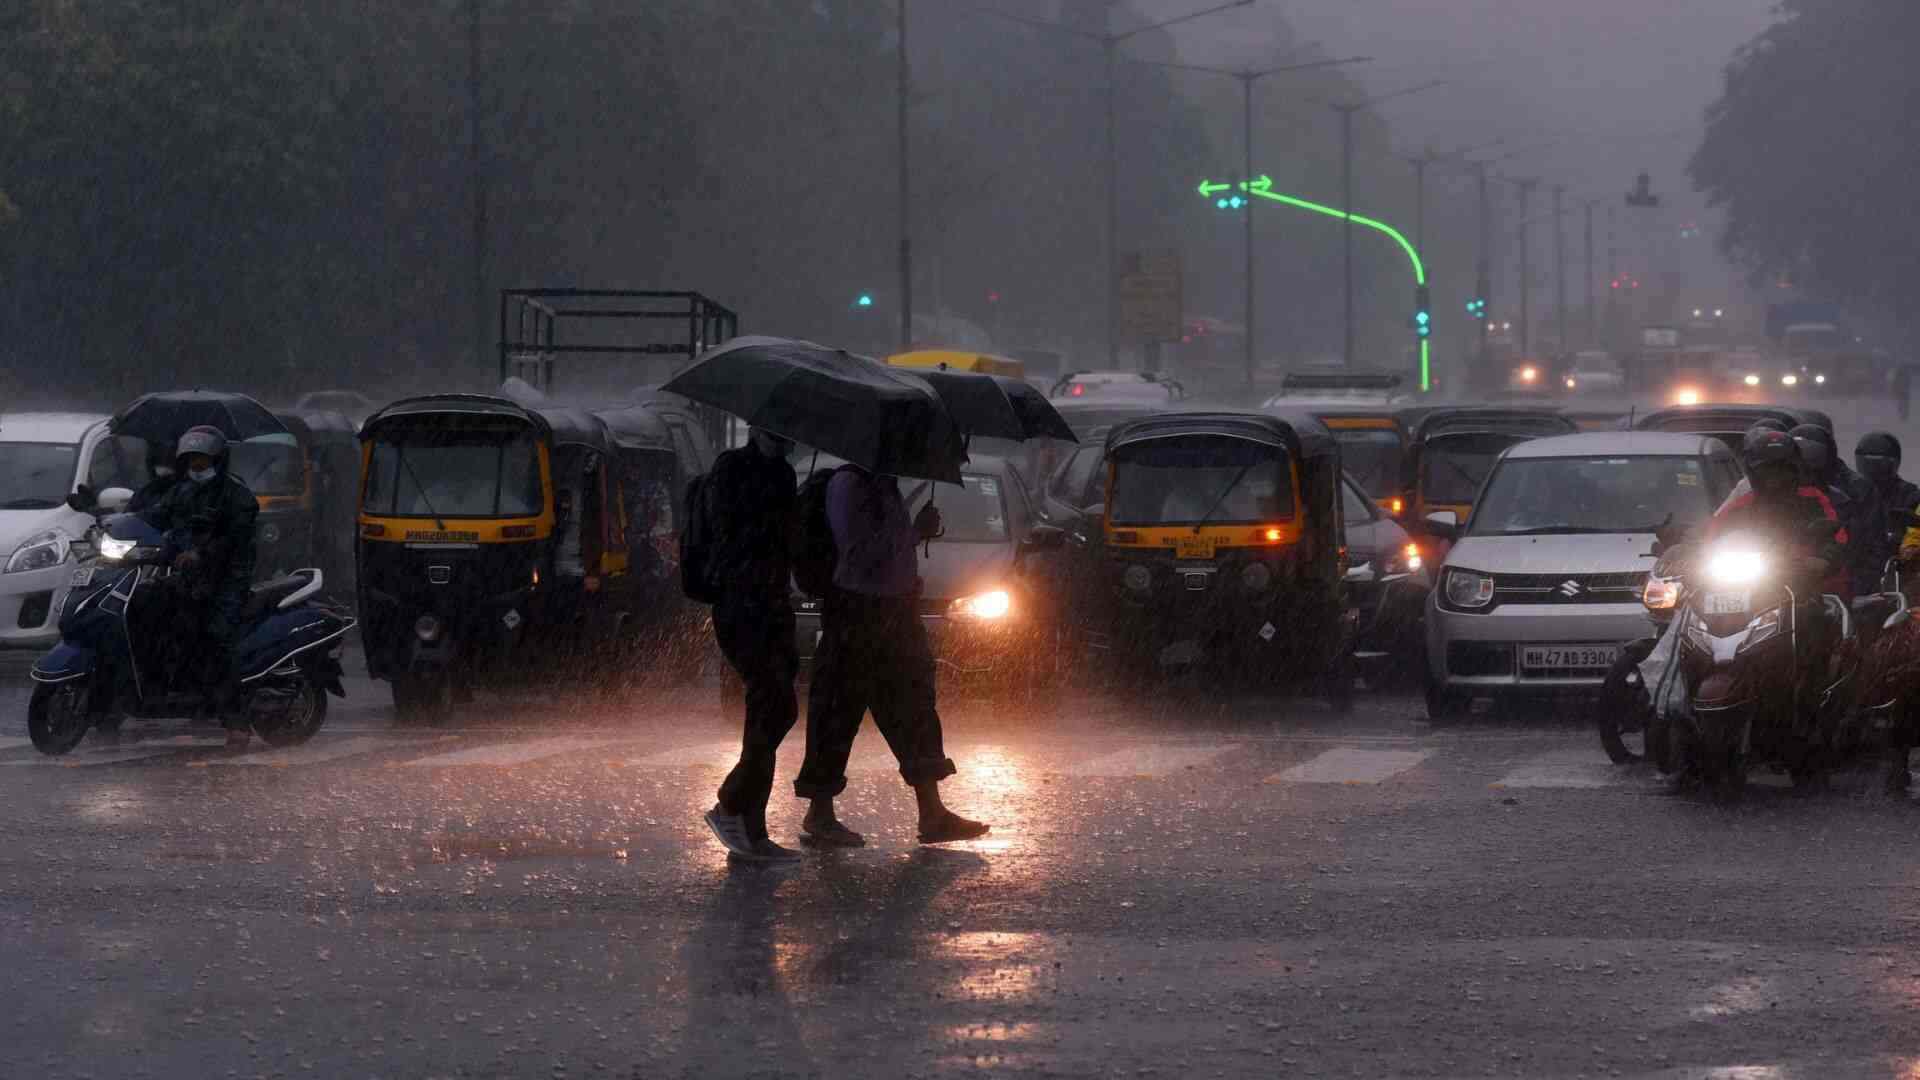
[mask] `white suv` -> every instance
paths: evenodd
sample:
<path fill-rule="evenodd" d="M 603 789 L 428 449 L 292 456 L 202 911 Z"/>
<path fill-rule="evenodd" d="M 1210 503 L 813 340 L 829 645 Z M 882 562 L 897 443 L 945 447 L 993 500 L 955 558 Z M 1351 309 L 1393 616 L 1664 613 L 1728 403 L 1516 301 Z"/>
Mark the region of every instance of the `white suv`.
<path fill-rule="evenodd" d="M 44 648 L 59 640 L 57 621 L 75 561 L 85 553 L 84 536 L 94 518 L 68 508 L 65 499 L 83 481 L 100 491 L 110 487 L 139 488 L 145 481 L 145 442 L 109 435 L 106 415 L 59 413 L 0 413 L 0 648 Z"/>

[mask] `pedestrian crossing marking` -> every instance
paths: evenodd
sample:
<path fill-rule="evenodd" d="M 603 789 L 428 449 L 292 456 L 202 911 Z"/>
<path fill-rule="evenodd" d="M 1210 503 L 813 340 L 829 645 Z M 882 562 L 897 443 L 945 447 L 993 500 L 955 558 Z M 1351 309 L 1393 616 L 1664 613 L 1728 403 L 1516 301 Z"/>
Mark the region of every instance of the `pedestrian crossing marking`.
<path fill-rule="evenodd" d="M 1237 744 L 1210 746 L 1145 744 L 1104 755 L 1061 769 L 1061 775 L 1080 777 L 1120 777 L 1157 778 L 1182 769 L 1194 768 L 1239 749 Z"/>
<path fill-rule="evenodd" d="M 567 754 L 635 741 L 630 737 L 556 736 L 529 741 L 500 743 L 414 759 L 403 763 L 403 767 L 509 767 Z"/>
<path fill-rule="evenodd" d="M 1418 765 L 1432 754 L 1432 750 L 1382 750 L 1337 747 L 1269 778 L 1269 782 L 1369 785 L 1378 784 Z"/>
<path fill-rule="evenodd" d="M 382 748 L 395 745 L 390 741 L 374 737 L 352 737 L 343 739 L 310 742 L 292 747 L 279 748 L 227 758 L 216 758 L 199 764 L 210 766 L 243 766 L 286 767 L 319 764 L 357 755 L 376 752 Z"/>

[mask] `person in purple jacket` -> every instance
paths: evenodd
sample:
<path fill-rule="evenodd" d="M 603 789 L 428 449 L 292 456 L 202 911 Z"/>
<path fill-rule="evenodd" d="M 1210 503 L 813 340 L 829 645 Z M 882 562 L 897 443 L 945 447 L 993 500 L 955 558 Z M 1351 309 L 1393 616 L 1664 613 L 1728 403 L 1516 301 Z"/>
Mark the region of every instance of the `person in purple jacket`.
<path fill-rule="evenodd" d="M 912 520 L 895 478 L 842 467 L 830 480 L 826 500 L 837 556 L 832 592 L 822 603 L 822 637 L 816 650 L 808 704 L 806 756 L 795 784 L 796 795 L 812 802 L 802 824 L 802 840 L 817 846 L 858 847 L 865 839 L 837 819 L 833 800 L 845 790 L 847 764 L 861 720 L 869 709 L 898 762 L 903 779 L 915 792 L 919 814 L 918 833 L 921 843 L 934 844 L 972 839 L 988 833 L 989 825 L 959 816 L 943 804 L 937 784 L 957 771 L 946 755 L 935 697 L 935 667 L 928 637 L 919 615 L 920 582 L 916 547 L 942 532 L 939 511 L 930 503 Z"/>

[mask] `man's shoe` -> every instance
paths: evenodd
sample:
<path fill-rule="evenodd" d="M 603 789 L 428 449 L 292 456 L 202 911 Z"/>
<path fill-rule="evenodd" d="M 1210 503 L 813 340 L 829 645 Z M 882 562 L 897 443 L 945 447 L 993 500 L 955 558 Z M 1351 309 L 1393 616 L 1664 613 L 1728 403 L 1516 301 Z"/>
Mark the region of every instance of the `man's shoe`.
<path fill-rule="evenodd" d="M 754 858 L 754 841 L 746 829 L 744 820 L 740 815 L 728 814 L 717 804 L 704 815 L 704 820 L 718 841 L 730 855 L 743 858 Z"/>

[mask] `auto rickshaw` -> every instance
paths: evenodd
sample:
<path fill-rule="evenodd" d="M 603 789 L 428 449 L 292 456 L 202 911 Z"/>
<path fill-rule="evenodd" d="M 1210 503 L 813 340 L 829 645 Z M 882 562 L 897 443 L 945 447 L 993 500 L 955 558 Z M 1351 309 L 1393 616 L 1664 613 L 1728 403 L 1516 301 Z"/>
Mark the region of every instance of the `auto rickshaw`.
<path fill-rule="evenodd" d="M 363 426 L 357 562 L 362 629 L 370 674 L 392 682 L 395 706 L 404 716 L 434 715 L 477 683 L 540 673 L 617 635 L 628 613 L 622 605 L 629 557 L 615 446 L 604 421 L 581 410 L 526 407 L 505 399 L 474 395 L 438 395 L 401 400 L 375 413 Z"/>
<path fill-rule="evenodd" d="M 1533 438 L 1578 433 L 1577 423 L 1548 406 L 1539 408 L 1441 405 L 1404 408 L 1397 416 L 1409 435 L 1401 472 L 1404 504 L 1403 521 L 1416 536 L 1422 535 L 1429 515 L 1452 512 L 1456 524 L 1466 524 L 1481 486 L 1501 452 L 1513 444 Z"/>
<path fill-rule="evenodd" d="M 261 435 L 229 444 L 229 469 L 232 475 L 244 482 L 256 497 L 259 511 L 256 523 L 256 564 L 259 577 L 270 578 L 297 569 L 314 566 L 315 519 L 312 480 L 301 444 L 294 433 L 286 431 Z"/>
<path fill-rule="evenodd" d="M 1340 445 L 1342 466 L 1380 508 L 1398 518 L 1405 509 L 1405 498 L 1400 481 L 1406 452 L 1407 434 L 1391 405 L 1322 405 L 1317 403 L 1303 406 L 1325 426 Z"/>
<path fill-rule="evenodd" d="M 908 368 L 939 368 L 947 370 L 1004 376 L 1019 379 L 1027 378 L 1026 367 L 1021 361 L 1007 357 L 967 351 L 939 349 L 925 349 L 890 355 L 886 361 L 889 365 Z"/>
<path fill-rule="evenodd" d="M 1197 663 L 1231 677 L 1307 676 L 1321 680 L 1330 698 L 1343 707 L 1350 702 L 1352 623 L 1343 585 L 1345 538 L 1341 516 L 1339 444 L 1319 421 L 1298 410 L 1275 409 L 1264 414 L 1180 413 L 1139 419 L 1117 426 L 1106 436 L 1107 496 L 1093 572 L 1082 579 L 1119 656 L 1133 670 Z"/>
<path fill-rule="evenodd" d="M 304 487 L 306 507 L 313 524 L 309 550 L 314 564 L 322 570 L 328 590 L 345 595 L 352 593 L 360 453 L 357 425 L 345 414 L 327 410 L 279 410 L 275 414 L 297 439 L 303 453 L 306 475 Z"/>

